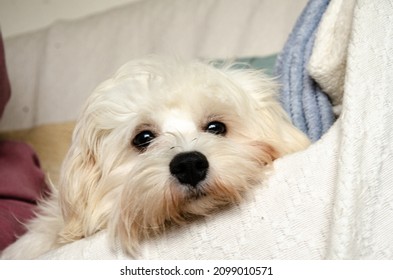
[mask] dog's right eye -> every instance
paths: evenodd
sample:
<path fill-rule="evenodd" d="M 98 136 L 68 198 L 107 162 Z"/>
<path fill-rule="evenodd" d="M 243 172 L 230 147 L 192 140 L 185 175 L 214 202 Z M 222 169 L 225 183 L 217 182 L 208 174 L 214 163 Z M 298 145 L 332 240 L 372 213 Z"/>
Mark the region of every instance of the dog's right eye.
<path fill-rule="evenodd" d="M 152 131 L 146 130 L 137 134 L 132 141 L 132 145 L 138 149 L 141 150 L 143 150 L 147 148 L 156 136 L 155 135 Z"/>
<path fill-rule="evenodd" d="M 206 132 L 211 133 L 216 135 L 220 135 L 223 136 L 226 134 L 227 130 L 226 126 L 224 123 L 217 121 L 213 121 L 209 123 L 208 123 L 205 129 Z"/>

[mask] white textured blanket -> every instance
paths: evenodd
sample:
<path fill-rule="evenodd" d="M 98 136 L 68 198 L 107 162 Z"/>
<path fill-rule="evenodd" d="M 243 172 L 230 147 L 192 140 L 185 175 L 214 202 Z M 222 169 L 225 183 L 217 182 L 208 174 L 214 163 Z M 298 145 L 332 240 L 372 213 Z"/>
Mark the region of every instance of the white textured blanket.
<path fill-rule="evenodd" d="M 322 139 L 303 152 L 288 156 L 275 162 L 275 170 L 268 180 L 241 205 L 180 229 L 174 230 L 159 238 L 147 241 L 142 247 L 141 258 L 152 259 L 349 259 L 393 259 L 393 253 L 393 62 L 393 38 L 392 34 L 393 18 L 393 0 L 377 1 L 357 0 L 353 12 L 353 20 L 347 49 L 345 75 L 343 109 L 341 117 Z M 105 231 L 87 239 L 79 241 L 49 253 L 42 257 L 58 259 L 79 258 L 107 259 L 126 258 L 118 247 L 111 251 Z"/>

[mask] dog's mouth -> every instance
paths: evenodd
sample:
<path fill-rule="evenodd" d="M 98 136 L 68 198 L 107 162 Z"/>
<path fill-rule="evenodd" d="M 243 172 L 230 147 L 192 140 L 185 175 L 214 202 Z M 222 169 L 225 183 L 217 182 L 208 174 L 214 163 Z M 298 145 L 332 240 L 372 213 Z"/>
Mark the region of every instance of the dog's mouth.
<path fill-rule="evenodd" d="M 190 185 L 184 185 L 178 186 L 184 189 L 185 193 L 185 199 L 188 200 L 197 200 L 201 198 L 205 197 L 209 194 L 207 194 L 205 186 L 202 184 L 196 186 L 195 187 Z"/>

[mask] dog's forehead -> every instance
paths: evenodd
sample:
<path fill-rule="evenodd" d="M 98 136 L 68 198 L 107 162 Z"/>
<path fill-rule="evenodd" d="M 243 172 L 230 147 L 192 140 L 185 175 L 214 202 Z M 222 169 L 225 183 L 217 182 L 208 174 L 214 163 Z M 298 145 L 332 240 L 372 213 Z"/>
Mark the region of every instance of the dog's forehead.
<path fill-rule="evenodd" d="M 188 112 L 178 109 L 171 109 L 167 111 L 161 116 L 162 126 L 162 131 L 164 132 L 179 133 L 189 133 L 194 132 L 197 130 L 197 126 Z"/>

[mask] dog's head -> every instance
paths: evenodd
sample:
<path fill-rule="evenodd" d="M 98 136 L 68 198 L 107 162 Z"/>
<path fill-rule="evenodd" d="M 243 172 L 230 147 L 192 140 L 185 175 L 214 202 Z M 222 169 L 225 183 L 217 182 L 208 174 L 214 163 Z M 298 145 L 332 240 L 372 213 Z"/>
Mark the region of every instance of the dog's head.
<path fill-rule="evenodd" d="M 307 138 L 292 126 L 276 99 L 276 83 L 259 72 L 250 70 L 236 70 L 226 66 L 221 70 L 205 63 L 153 58 L 131 62 L 122 67 L 115 76 L 98 87 L 89 99 L 75 130 L 71 149 L 64 163 L 60 188 L 60 199 L 66 226 L 61 235 L 64 239 L 74 239 L 86 236 L 108 226 L 130 253 L 141 238 L 161 230 L 169 223 L 181 223 L 190 216 L 207 214 L 219 206 L 239 201 L 246 190 L 259 182 L 263 176 L 265 168 L 275 159 L 285 154 L 303 149 L 309 144 Z"/>

